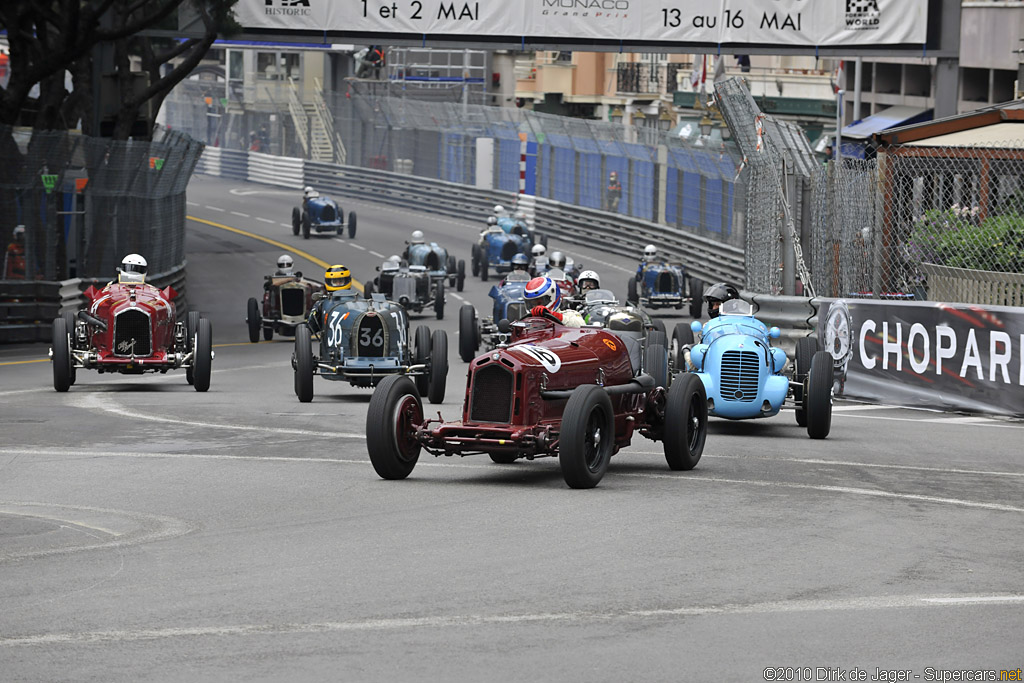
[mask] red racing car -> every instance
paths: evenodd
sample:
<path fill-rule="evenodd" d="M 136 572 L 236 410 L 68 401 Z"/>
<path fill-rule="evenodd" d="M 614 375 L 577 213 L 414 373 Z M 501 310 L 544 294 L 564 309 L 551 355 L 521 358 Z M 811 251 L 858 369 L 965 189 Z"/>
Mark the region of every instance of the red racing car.
<path fill-rule="evenodd" d="M 170 286 L 162 290 L 143 283 L 120 283 L 114 282 L 99 290 L 91 286 L 83 294 L 90 304 L 76 315 L 69 311 L 53 321 L 53 342 L 50 352 L 53 369 L 54 389 L 64 393 L 75 382 L 77 369 L 94 369 L 102 373 L 139 374 L 185 368 L 187 381 L 202 393 L 209 389 L 213 354 L 211 321 L 190 310 L 184 322 L 177 320 L 173 300 L 178 295 Z"/>
<path fill-rule="evenodd" d="M 479 356 L 471 361 L 461 422 L 425 418 L 420 395 L 411 379 L 399 376 L 387 377 L 376 389 L 370 401 L 366 430 L 369 455 L 377 474 L 386 479 L 404 479 L 413 471 L 422 448 L 437 456 L 487 453 L 497 463 L 510 463 L 520 458 L 558 457 L 565 484 L 573 488 L 592 488 L 602 480 L 612 455 L 628 445 L 636 432 L 663 443 L 666 460 L 672 470 L 689 470 L 697 465 L 704 447 L 707 425 L 707 404 L 703 383 L 693 374 L 679 373 L 669 387 L 658 386 L 659 364 L 668 363 L 663 343 L 642 348 L 640 340 L 623 338 L 596 327 L 568 328 L 545 318 L 530 317 L 511 325 L 511 342 Z"/>

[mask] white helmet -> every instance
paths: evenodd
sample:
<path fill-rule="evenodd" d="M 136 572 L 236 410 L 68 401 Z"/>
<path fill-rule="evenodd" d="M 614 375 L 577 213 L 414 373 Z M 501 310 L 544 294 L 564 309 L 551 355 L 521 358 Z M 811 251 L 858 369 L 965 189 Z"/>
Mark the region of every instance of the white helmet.
<path fill-rule="evenodd" d="M 311 186 L 306 186 L 303 191 L 304 197 L 309 198 L 318 197 L 319 193 Z"/>
<path fill-rule="evenodd" d="M 490 226 L 496 226 L 497 224 L 497 219 L 495 216 L 491 216 L 487 218 L 487 225 Z"/>
<path fill-rule="evenodd" d="M 494 212 L 496 215 L 500 215 L 505 213 L 505 208 L 501 205 L 495 205 L 494 208 Z"/>
<path fill-rule="evenodd" d="M 139 284 L 144 283 L 146 274 L 148 269 L 148 264 L 145 258 L 138 254 L 133 253 L 125 256 L 118 270 L 120 283 Z"/>
<path fill-rule="evenodd" d="M 600 288 L 600 279 L 598 274 L 592 270 L 585 270 L 578 276 L 577 281 L 580 290 L 592 289 L 596 289 Z M 585 283 L 588 281 L 593 281 L 593 287 L 587 287 Z"/>
<path fill-rule="evenodd" d="M 419 230 L 415 230 L 411 235 L 410 244 L 424 244 L 424 236 L 423 232 Z"/>
<path fill-rule="evenodd" d="M 293 258 L 287 253 L 280 256 L 277 262 L 277 267 L 279 272 L 291 274 L 293 267 Z"/>
<path fill-rule="evenodd" d="M 644 249 L 644 260 L 651 260 L 655 258 L 657 254 L 657 249 L 654 245 L 648 244 Z"/>
<path fill-rule="evenodd" d="M 538 243 L 533 246 L 531 250 L 531 254 L 535 257 L 543 257 L 546 253 L 546 247 L 542 244 Z"/>

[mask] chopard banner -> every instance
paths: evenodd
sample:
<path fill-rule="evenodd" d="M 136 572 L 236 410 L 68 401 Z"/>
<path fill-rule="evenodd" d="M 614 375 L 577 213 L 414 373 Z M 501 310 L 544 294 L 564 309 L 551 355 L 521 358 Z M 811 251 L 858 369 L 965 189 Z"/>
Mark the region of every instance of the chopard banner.
<path fill-rule="evenodd" d="M 236 18 L 245 29 L 268 29 L 288 32 L 315 31 L 319 33 L 382 33 L 445 36 L 482 36 L 540 39 L 585 39 L 615 41 L 660 41 L 678 43 L 735 44 L 773 44 L 791 46 L 836 46 L 900 44 L 922 44 L 926 41 L 928 0 L 658 0 L 240 0 L 235 7 Z"/>
<path fill-rule="evenodd" d="M 833 357 L 836 395 L 906 406 L 1024 416 L 1024 308 L 947 304 L 841 299 L 819 301 L 819 342 Z"/>

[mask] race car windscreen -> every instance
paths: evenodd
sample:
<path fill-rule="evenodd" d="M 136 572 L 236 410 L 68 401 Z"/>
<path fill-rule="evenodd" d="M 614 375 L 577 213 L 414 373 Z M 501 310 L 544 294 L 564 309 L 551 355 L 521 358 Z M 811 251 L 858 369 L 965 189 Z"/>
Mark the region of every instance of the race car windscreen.
<path fill-rule="evenodd" d="M 752 304 L 741 299 L 731 299 L 724 302 L 721 306 L 720 315 L 754 316 L 754 308 Z"/>
<path fill-rule="evenodd" d="M 595 289 L 587 292 L 586 297 L 586 303 L 617 303 L 615 296 L 610 290 L 602 289 Z"/>

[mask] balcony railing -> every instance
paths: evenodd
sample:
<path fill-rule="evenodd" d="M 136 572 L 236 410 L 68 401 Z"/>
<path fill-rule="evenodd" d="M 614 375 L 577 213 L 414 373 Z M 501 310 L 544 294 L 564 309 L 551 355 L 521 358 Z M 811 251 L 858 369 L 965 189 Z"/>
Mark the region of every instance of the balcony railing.
<path fill-rule="evenodd" d="M 617 65 L 617 92 L 622 93 L 648 94 L 664 92 L 665 77 L 664 70 L 664 65 L 645 63 L 624 63 Z"/>

